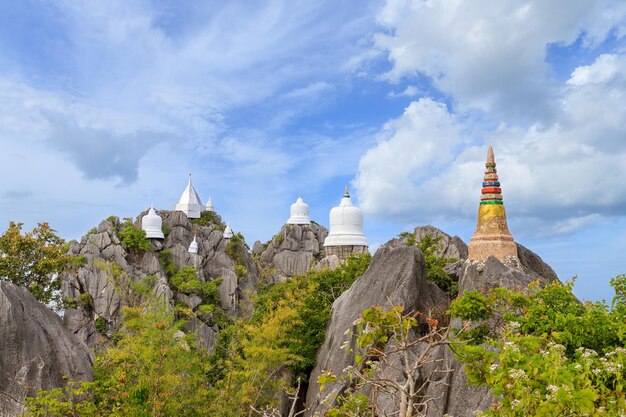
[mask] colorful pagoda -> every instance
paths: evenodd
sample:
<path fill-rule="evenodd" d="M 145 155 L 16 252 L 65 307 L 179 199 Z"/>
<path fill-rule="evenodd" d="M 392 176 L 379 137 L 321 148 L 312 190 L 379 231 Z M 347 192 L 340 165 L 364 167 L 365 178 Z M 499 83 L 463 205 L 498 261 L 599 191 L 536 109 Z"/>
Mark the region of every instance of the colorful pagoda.
<path fill-rule="evenodd" d="M 508 228 L 505 209 L 502 198 L 500 184 L 498 178 L 493 150 L 491 145 L 488 150 L 484 179 L 476 229 L 469 245 L 469 260 L 485 260 L 489 257 L 493 256 L 508 263 L 517 261 L 517 247 Z"/>

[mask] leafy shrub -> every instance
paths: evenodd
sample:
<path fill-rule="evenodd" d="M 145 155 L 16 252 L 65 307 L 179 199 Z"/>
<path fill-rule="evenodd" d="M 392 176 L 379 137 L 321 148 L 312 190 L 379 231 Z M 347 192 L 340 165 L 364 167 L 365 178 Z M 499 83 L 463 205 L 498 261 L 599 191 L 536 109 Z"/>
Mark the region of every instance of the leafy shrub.
<path fill-rule="evenodd" d="M 106 334 L 108 325 L 107 321 L 104 317 L 100 316 L 95 321 L 95 327 L 97 331 L 101 334 Z"/>
<path fill-rule="evenodd" d="M 238 264 L 234 266 L 234 271 L 236 275 L 238 280 L 240 280 L 244 278 L 248 273 L 248 269 L 245 266 Z"/>
<path fill-rule="evenodd" d="M 131 219 L 127 218 L 122 225 L 122 229 L 118 234 L 122 245 L 125 249 L 133 253 L 138 253 L 150 249 L 151 245 L 150 240 L 147 238 L 144 230 L 135 228 Z"/>
<path fill-rule="evenodd" d="M 209 211 L 203 211 L 200 218 L 189 220 L 194 224 L 201 226 L 208 226 L 215 225 L 222 226 L 215 212 Z"/>

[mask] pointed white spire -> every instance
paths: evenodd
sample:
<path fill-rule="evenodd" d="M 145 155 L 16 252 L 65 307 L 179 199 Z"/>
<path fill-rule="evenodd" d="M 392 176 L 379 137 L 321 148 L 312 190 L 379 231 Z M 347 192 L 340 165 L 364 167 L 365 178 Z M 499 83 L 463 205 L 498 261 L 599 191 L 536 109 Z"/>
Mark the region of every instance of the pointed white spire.
<path fill-rule="evenodd" d="M 234 234 L 232 230 L 229 225 L 229 223 L 227 223 L 227 225 L 224 231 L 223 236 L 225 239 L 229 239 L 233 237 Z"/>
<path fill-rule="evenodd" d="M 198 252 L 198 244 L 196 240 L 196 236 L 194 235 L 193 241 L 191 243 L 188 249 L 188 252 L 193 254 L 197 254 Z"/>
<path fill-rule="evenodd" d="M 191 219 L 196 218 L 200 218 L 202 212 L 204 208 L 202 204 L 199 196 L 193 186 L 190 172 L 189 177 L 188 184 L 175 207 L 175 211 L 181 211 L 186 213 L 187 217 Z"/>
<path fill-rule="evenodd" d="M 164 239 L 164 234 L 162 230 L 162 221 L 161 217 L 157 215 L 152 205 L 151 206 L 147 214 L 143 216 L 141 223 L 142 230 L 146 231 L 146 237 L 152 239 Z"/>
<path fill-rule="evenodd" d="M 205 210 L 211 212 L 215 212 L 214 206 L 211 197 L 209 197 L 208 201 L 205 207 Z"/>

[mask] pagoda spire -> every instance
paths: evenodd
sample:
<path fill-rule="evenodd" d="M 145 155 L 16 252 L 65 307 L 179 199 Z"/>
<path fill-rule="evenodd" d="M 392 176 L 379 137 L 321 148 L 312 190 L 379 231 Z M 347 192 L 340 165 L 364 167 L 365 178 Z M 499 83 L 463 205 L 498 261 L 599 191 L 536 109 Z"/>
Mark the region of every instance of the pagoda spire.
<path fill-rule="evenodd" d="M 517 260 L 517 247 L 508 228 L 505 209 L 502 197 L 502 191 L 497 172 L 493 149 L 490 145 L 487 154 L 486 168 L 483 181 L 476 229 L 471 239 L 468 260 L 485 260 L 492 255 L 502 261 Z"/>

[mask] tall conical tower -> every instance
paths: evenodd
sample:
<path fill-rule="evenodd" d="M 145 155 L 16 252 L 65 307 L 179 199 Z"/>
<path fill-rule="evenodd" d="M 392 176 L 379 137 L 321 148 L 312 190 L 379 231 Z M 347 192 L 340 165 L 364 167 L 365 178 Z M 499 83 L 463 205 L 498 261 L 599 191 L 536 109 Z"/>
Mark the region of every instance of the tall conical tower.
<path fill-rule="evenodd" d="M 508 228 L 505 209 L 502 198 L 500 185 L 498 178 L 493 150 L 490 145 L 487 155 L 487 159 L 481 198 L 478 214 L 477 226 L 469 245 L 469 260 L 485 260 L 492 255 L 502 261 L 517 259 L 517 247 Z"/>

